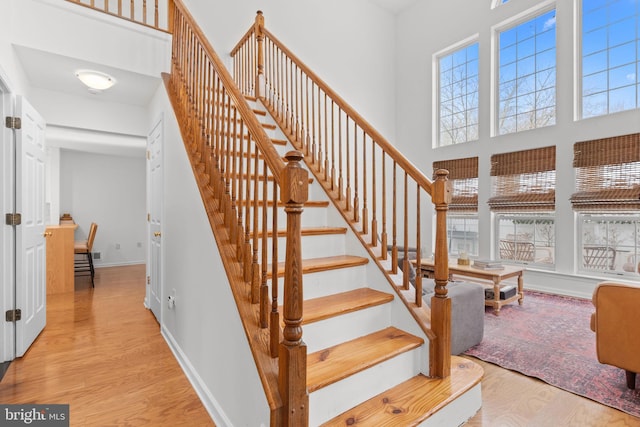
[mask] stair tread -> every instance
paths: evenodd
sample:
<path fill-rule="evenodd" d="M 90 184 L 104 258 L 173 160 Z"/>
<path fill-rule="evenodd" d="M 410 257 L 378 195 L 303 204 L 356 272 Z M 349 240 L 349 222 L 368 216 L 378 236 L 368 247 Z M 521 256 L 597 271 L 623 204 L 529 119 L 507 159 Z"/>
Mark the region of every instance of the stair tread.
<path fill-rule="evenodd" d="M 369 307 L 380 305 L 393 300 L 394 298 L 392 294 L 387 293 L 368 288 L 359 288 L 354 290 L 312 299 L 304 301 L 303 316 L 303 325 L 315 322 L 348 313 Z"/>
<path fill-rule="evenodd" d="M 261 123 L 262 127 L 266 129 L 273 130 L 277 129 L 276 128 L 276 125 L 274 124 L 265 123 Z"/>
<path fill-rule="evenodd" d="M 369 258 L 349 255 L 337 255 L 339 256 L 320 257 L 318 258 L 302 259 L 302 272 L 305 274 L 323 271 L 362 265 L 369 263 Z M 284 274 L 284 262 L 280 262 L 278 265 L 278 277 L 282 277 Z M 269 279 L 272 275 L 272 265 L 267 266 L 267 276 Z"/>
<path fill-rule="evenodd" d="M 479 383 L 483 375 L 483 369 L 477 363 L 459 356 L 452 356 L 451 367 L 451 375 L 445 379 L 429 378 L 421 374 L 414 377 L 372 398 L 326 422 L 321 426 L 367 425 L 374 425 L 378 427 L 413 426 L 418 425 L 422 422 Z"/>
<path fill-rule="evenodd" d="M 423 339 L 391 326 L 368 335 L 325 349 L 309 354 L 307 360 L 307 386 L 310 393 L 348 377 L 412 349 L 416 348 L 423 344 Z"/>
<path fill-rule="evenodd" d="M 346 234 L 347 228 L 343 227 L 322 226 L 320 227 L 307 227 L 301 229 L 301 235 L 304 236 L 327 235 L 334 234 Z M 288 234 L 286 229 L 280 229 L 276 231 L 278 237 L 284 237 Z M 273 237 L 273 231 L 268 229 L 267 233 L 268 237 Z M 250 237 L 253 237 L 253 232 L 250 232 Z"/>
<path fill-rule="evenodd" d="M 266 111 L 257 109 L 253 109 L 254 114 L 262 116 L 266 116 Z"/>
<path fill-rule="evenodd" d="M 287 141 L 282 139 L 271 138 L 271 140 L 275 145 L 279 145 L 283 146 L 287 144 Z"/>

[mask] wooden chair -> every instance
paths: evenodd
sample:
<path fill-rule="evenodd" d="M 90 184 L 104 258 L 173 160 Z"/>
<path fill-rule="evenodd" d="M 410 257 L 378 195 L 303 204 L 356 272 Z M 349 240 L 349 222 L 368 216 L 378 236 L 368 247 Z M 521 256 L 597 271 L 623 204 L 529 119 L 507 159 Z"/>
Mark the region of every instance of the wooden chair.
<path fill-rule="evenodd" d="M 85 241 L 76 241 L 74 245 L 74 250 L 75 258 L 74 267 L 75 273 L 88 273 L 91 277 L 92 287 L 95 287 L 94 280 L 95 272 L 92 255 L 92 247 L 98 227 L 96 223 L 91 223 L 87 240 Z"/>
<path fill-rule="evenodd" d="M 500 255 L 500 259 L 520 261 L 531 262 L 535 262 L 535 247 L 532 242 L 524 241 L 518 241 L 502 239 L 499 243 Z"/>
<path fill-rule="evenodd" d="M 590 269 L 609 270 L 613 270 L 615 267 L 616 250 L 613 248 L 608 246 L 592 245 L 585 245 L 583 249 L 583 266 Z"/>

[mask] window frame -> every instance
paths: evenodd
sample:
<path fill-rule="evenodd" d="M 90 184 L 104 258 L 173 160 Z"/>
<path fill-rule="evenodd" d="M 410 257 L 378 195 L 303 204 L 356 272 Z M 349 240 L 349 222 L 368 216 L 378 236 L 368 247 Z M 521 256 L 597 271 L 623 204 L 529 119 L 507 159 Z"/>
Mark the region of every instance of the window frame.
<path fill-rule="evenodd" d="M 451 242 L 453 238 L 450 233 L 450 221 L 455 220 L 463 220 L 465 227 L 463 231 L 465 234 L 464 240 L 465 244 L 465 251 L 468 256 L 475 257 L 479 256 L 479 216 L 477 212 L 475 213 L 455 213 L 447 215 L 447 236 L 448 252 L 451 257 L 455 257 L 460 255 L 460 251 L 458 249 L 454 250 Z M 466 226 L 468 221 L 476 221 L 476 228 L 478 229 L 475 241 L 475 247 L 472 242 L 472 248 L 468 249 L 466 244 L 467 240 L 466 234 L 470 232 Z"/>
<path fill-rule="evenodd" d="M 629 211 L 621 211 L 619 212 L 611 211 L 576 212 L 577 232 L 575 262 L 577 273 L 583 275 L 607 278 L 612 276 L 633 278 L 637 279 L 640 278 L 640 273 L 637 271 L 638 263 L 640 263 L 640 213 Z M 635 250 L 629 250 L 625 257 L 634 256 L 634 264 L 636 265 L 636 272 L 631 272 L 625 271 L 624 269 L 620 270 L 593 269 L 585 268 L 583 260 L 583 248 L 585 245 L 585 222 L 589 219 L 596 221 L 623 221 L 627 220 L 635 223 Z M 618 252 L 625 253 L 623 249 L 618 250 L 615 241 L 613 245 L 607 242 L 597 245 L 611 246 Z M 624 260 L 619 264 L 623 265 L 628 260 Z"/>
<path fill-rule="evenodd" d="M 433 54 L 432 59 L 432 91 L 433 95 L 432 104 L 433 109 L 432 120 L 432 148 L 437 148 L 467 143 L 479 140 L 480 121 L 479 116 L 480 110 L 479 89 L 480 85 L 479 81 L 480 77 L 480 51 L 479 34 L 477 33 L 467 38 L 462 40 L 455 44 Z M 477 93 L 478 101 L 478 121 L 477 125 L 478 129 L 478 135 L 476 139 L 466 141 L 458 143 L 452 142 L 451 144 L 441 145 L 440 135 L 441 131 L 441 101 L 440 78 L 440 59 L 444 57 L 452 54 L 460 50 L 467 48 L 474 44 L 478 44 L 478 89 Z"/>
<path fill-rule="evenodd" d="M 504 31 L 524 23 L 552 10 L 557 9 L 556 4 L 556 0 L 546 0 L 533 7 L 511 17 L 491 27 L 491 67 L 490 76 L 491 80 L 490 103 L 490 136 L 492 137 L 516 134 L 527 130 L 504 133 L 500 133 L 499 128 L 500 83 L 499 80 L 500 75 L 499 71 L 500 67 L 500 33 Z M 556 118 L 557 116 L 557 73 L 554 88 L 556 101 L 554 106 L 556 110 Z M 557 24 L 556 27 L 556 42 L 554 48 L 556 50 L 555 67 L 557 70 Z M 540 129 L 537 127 L 526 130 Z"/>
<path fill-rule="evenodd" d="M 545 270 L 555 270 L 557 256 L 556 255 L 556 247 L 557 249 L 555 234 L 556 236 L 556 215 L 555 211 L 547 211 L 541 212 L 527 211 L 521 212 L 496 212 L 493 214 L 494 234 L 494 249 L 495 259 L 508 264 L 531 266 Z M 552 260 L 550 263 L 521 261 L 505 258 L 501 258 L 500 253 L 500 242 L 501 238 L 500 233 L 500 219 L 509 219 L 525 221 L 530 221 L 551 220 L 553 223 L 553 236 L 552 253 L 549 254 Z M 549 248 L 549 246 L 539 246 L 538 247 L 535 232 L 533 237 L 534 251 L 537 252 L 538 248 L 543 254 L 543 249 Z M 516 231 L 515 235 L 519 234 Z"/>
<path fill-rule="evenodd" d="M 611 111 L 610 101 L 609 97 L 612 90 L 609 87 L 610 71 L 627 65 L 611 68 L 608 63 L 608 58 L 606 68 L 602 72 L 606 72 L 607 90 L 598 93 L 606 94 L 607 98 L 606 107 L 606 112 L 602 114 L 596 114 L 585 117 L 584 74 L 584 45 L 583 41 L 584 33 L 583 29 L 584 25 L 583 0 L 576 0 L 575 32 L 574 37 L 576 41 L 574 67 L 574 85 L 575 89 L 574 116 L 574 120 L 583 120 L 600 117 L 611 116 L 609 115 L 640 109 L 640 70 L 638 65 L 640 62 L 640 53 L 636 51 L 636 83 L 628 86 L 635 86 L 636 100 L 636 104 L 635 108 Z M 612 48 L 607 42 L 606 48 L 599 53 L 606 53 L 607 59 Z M 636 45 L 635 50 L 640 44 L 640 34 L 636 33 L 637 37 L 634 42 L 629 42 Z M 601 28 L 609 29 L 612 25 L 609 23 Z M 636 20 L 636 27 L 640 24 Z M 616 48 L 624 45 L 612 46 Z M 640 15 L 636 18 L 640 19 Z"/>

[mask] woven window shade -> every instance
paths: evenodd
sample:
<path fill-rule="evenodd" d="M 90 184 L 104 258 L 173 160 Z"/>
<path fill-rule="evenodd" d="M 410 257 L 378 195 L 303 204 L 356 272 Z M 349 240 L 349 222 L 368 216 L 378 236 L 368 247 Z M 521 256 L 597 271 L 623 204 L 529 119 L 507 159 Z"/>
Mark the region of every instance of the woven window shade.
<path fill-rule="evenodd" d="M 572 195 L 571 200 L 574 210 L 582 211 L 591 210 L 625 210 L 640 209 L 640 133 L 632 134 L 601 139 L 578 142 L 574 144 L 574 160 L 573 165 L 576 172 L 576 192 Z"/>
<path fill-rule="evenodd" d="M 555 185 L 556 175 L 555 171 L 556 157 L 555 146 L 536 149 L 498 154 L 491 156 L 491 173 L 493 185 L 492 196 L 488 202 L 492 210 L 507 211 L 549 211 L 555 209 Z"/>
<path fill-rule="evenodd" d="M 478 202 L 478 157 L 438 161 L 433 163 L 434 172 L 440 169 L 445 169 L 449 171 L 449 177 L 452 187 L 452 200 L 449 206 L 449 211 L 460 213 L 470 213 L 477 212 Z"/>

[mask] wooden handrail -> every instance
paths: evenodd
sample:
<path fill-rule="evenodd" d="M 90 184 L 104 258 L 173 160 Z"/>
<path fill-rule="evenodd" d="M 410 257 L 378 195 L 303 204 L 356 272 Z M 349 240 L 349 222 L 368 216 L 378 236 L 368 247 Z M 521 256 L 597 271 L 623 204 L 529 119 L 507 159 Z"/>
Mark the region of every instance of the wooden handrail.
<path fill-rule="evenodd" d="M 130 8 L 123 8 L 122 0 L 114 0 L 116 12 L 111 10 L 111 4 L 110 0 L 104 0 L 103 6 L 99 7 L 95 4 L 95 0 L 89 0 L 89 4 L 85 2 L 88 0 L 66 0 L 66 1 L 122 19 L 142 25 L 146 27 L 161 31 L 171 33 L 170 28 L 161 24 L 159 20 L 160 1 L 167 4 L 167 10 L 170 10 L 171 6 L 169 3 L 172 0 L 154 0 L 153 11 L 153 24 L 148 24 L 147 0 L 129 0 L 130 4 Z M 139 7 L 142 11 L 141 16 L 136 16 L 136 4 L 140 4 L 139 1 L 143 4 Z M 128 10 L 128 15 L 123 11 Z"/>
<path fill-rule="evenodd" d="M 308 171 L 299 165 L 304 154 L 296 151 L 288 152 L 285 163 L 219 57 L 181 0 L 171 0 L 169 15 L 173 20 L 169 23 L 173 33 L 171 74 L 168 86 L 185 144 L 208 211 L 214 208 L 224 216 L 225 240 L 232 248 L 233 260 L 249 290 L 235 295 L 239 305 L 249 304 L 256 307 L 257 316 L 241 316 L 247 337 L 255 343 L 251 348 L 264 384 L 273 419 L 277 425 L 308 425 L 308 395 L 306 385 L 306 346 L 302 340 L 302 308 L 301 215 L 308 196 Z M 279 213 L 277 198 L 284 204 L 287 224 L 282 317 L 282 329 L 278 303 L 278 237 L 277 228 Z M 269 375 L 273 363 L 264 361 L 265 355 L 279 359 L 276 375 Z M 265 329 L 269 335 L 268 343 L 253 338 L 263 335 L 257 328 Z M 271 207 L 274 233 L 269 233 L 267 215 Z M 239 278 L 228 273 L 231 284 Z M 272 176 L 273 184 L 270 192 L 268 181 Z M 266 279 L 271 272 L 271 289 Z M 221 248 L 223 259 L 229 253 Z M 270 260 L 272 271 L 267 268 Z"/>
<path fill-rule="evenodd" d="M 410 292 L 409 270 L 411 255 L 421 259 L 421 191 L 427 192 L 436 209 L 435 275 L 435 293 L 431 307 L 431 325 L 423 325 L 428 336 L 437 335 L 431 346 L 430 375 L 440 377 L 448 377 L 450 369 L 450 301 L 447 290 L 448 276 L 448 254 L 446 234 L 446 215 L 450 198 L 450 188 L 445 170 L 438 171 L 436 180 L 432 182 L 341 97 L 269 31 L 264 26 L 264 17 L 259 11 L 255 21 L 232 51 L 234 62 L 234 77 L 242 93 L 258 97 L 270 112 L 293 145 L 305 155 L 305 160 L 314 174 L 373 255 L 380 259 L 380 267 L 394 275 L 402 268 L 402 283 L 398 284 L 389 276 L 399 295 L 418 319 L 418 310 L 422 305 L 422 278 L 419 274 L 414 283 L 415 292 Z M 389 229 L 392 233 L 392 244 L 387 246 Z M 410 253 L 408 247 L 416 245 L 416 249 Z M 390 265 L 386 264 L 391 253 Z"/>

